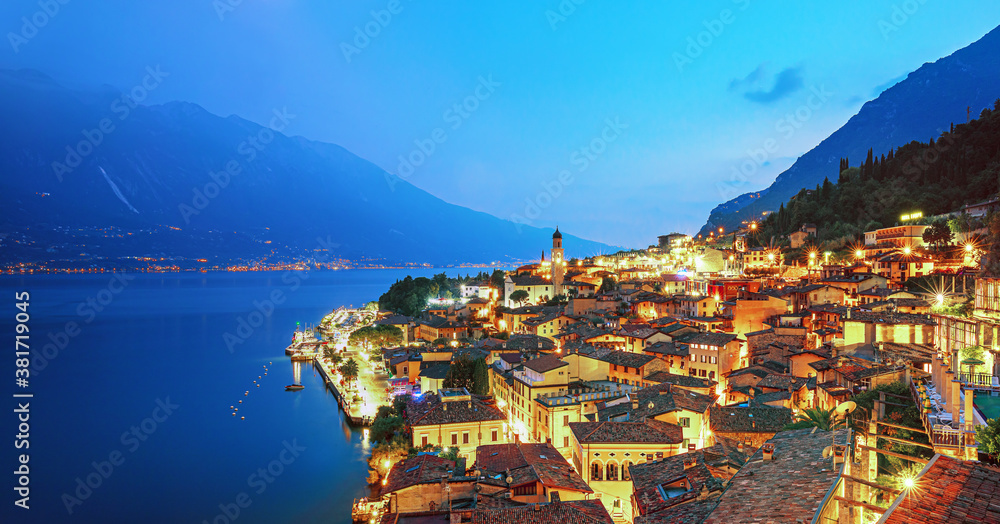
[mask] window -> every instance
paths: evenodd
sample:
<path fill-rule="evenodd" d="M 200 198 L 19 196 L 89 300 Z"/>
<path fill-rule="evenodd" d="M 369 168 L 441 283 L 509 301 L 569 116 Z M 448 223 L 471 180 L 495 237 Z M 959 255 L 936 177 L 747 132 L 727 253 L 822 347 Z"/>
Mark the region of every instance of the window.
<path fill-rule="evenodd" d="M 423 447 L 428 445 L 428 435 L 424 434 L 422 435 L 421 436 L 421 446 Z"/>
<path fill-rule="evenodd" d="M 463 444 L 469 444 L 469 433 L 467 432 L 463 432 L 462 439 L 463 437 Z"/>
<path fill-rule="evenodd" d="M 700 361 L 703 363 L 705 363 L 707 362 L 707 358 L 706 355 L 701 355 L 700 357 Z"/>
<path fill-rule="evenodd" d="M 602 468 L 600 464 L 596 462 L 592 464 L 591 473 L 591 481 L 598 481 L 602 480 Z"/>
<path fill-rule="evenodd" d="M 690 358 L 692 362 L 696 362 L 697 360 L 697 355 L 691 353 Z"/>
<path fill-rule="evenodd" d="M 700 370 L 699 371 L 699 376 L 702 377 L 706 377 L 707 373 L 706 374 L 706 370 L 702 369 Z"/>
<path fill-rule="evenodd" d="M 629 469 L 632 464 L 632 462 L 630 461 L 626 461 L 622 466 L 622 480 L 626 481 L 630 480 L 630 474 Z"/>
<path fill-rule="evenodd" d="M 606 467 L 607 471 L 607 475 L 606 480 L 611 481 L 618 481 L 618 468 L 617 464 L 613 462 L 609 462 Z"/>
<path fill-rule="evenodd" d="M 563 439 L 563 447 L 569 447 L 570 445 L 568 436 L 564 436 Z"/>
<path fill-rule="evenodd" d="M 682 417 L 678 419 L 680 420 L 678 425 L 683 428 L 689 428 L 690 426 L 690 418 L 688 417 Z"/>
<path fill-rule="evenodd" d="M 712 364 L 716 364 L 717 362 L 717 358 L 716 356 L 712 356 L 711 358 L 710 356 L 710 363 Z"/>
<path fill-rule="evenodd" d="M 457 446 L 458 442 L 458 434 L 454 432 L 452 433 L 451 434 L 451 443 L 453 446 Z"/>
<path fill-rule="evenodd" d="M 495 429 L 493 429 L 492 432 L 492 440 L 493 442 L 497 442 L 498 440 L 498 431 Z"/>
<path fill-rule="evenodd" d="M 563 420 L 563 426 L 568 426 L 569 422 L 569 417 L 568 415 L 564 415 Z"/>

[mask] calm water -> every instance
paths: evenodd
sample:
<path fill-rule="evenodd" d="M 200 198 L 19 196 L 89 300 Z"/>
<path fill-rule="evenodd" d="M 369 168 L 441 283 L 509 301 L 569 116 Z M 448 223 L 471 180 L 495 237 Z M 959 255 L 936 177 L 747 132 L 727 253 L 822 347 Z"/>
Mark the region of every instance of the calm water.
<path fill-rule="evenodd" d="M 0 465 L 5 473 L 0 522 L 129 522 L 198 523 L 349 522 L 352 499 L 366 495 L 366 442 L 346 425 L 333 397 L 323 390 L 321 378 L 308 366 L 302 368 L 303 392 L 285 392 L 283 387 L 293 381 L 293 367 L 283 352 L 297 321 L 314 323 L 338 305 L 358 305 L 377 298 L 396 279 L 409 274 L 430 276 L 435 270 L 362 270 L 352 271 L 297 273 L 136 275 L 123 286 L 109 285 L 111 275 L 0 277 L 3 316 L 0 332 L 14 348 L 15 291 L 30 291 L 31 345 L 38 349 L 74 321 L 80 331 L 44 362 L 36 361 L 30 384 L 30 510 L 13 507 L 16 462 L 14 399 L 9 396 L 16 392 L 13 351 L 7 351 L 2 359 Z M 285 301 L 266 317 L 250 315 L 278 289 Z M 240 318 L 264 323 L 255 329 L 238 332 Z M 223 337 L 227 332 L 243 341 L 229 349 Z M 239 415 L 233 418 L 230 405 L 238 405 Z M 80 488 L 77 479 L 95 486 Z"/>

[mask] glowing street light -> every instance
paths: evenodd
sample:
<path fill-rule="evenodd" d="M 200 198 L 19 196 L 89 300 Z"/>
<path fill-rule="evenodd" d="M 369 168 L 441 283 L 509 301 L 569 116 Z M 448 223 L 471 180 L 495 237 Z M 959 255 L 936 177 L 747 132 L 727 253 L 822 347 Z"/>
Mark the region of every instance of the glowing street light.
<path fill-rule="evenodd" d="M 859 249 L 855 251 L 855 258 L 862 259 L 864 258 L 864 251 L 860 249 Z"/>
<path fill-rule="evenodd" d="M 969 243 L 965 245 L 965 251 L 970 253 L 973 251 L 974 247 L 971 243 Z"/>
<path fill-rule="evenodd" d="M 945 296 L 941 293 L 938 293 L 936 296 L 936 301 L 939 306 L 943 304 Z"/>
<path fill-rule="evenodd" d="M 911 477 L 907 477 L 902 480 L 903 485 L 906 489 L 910 489 L 914 487 L 915 483 L 913 478 Z"/>
<path fill-rule="evenodd" d="M 910 255 L 912 250 L 910 246 L 907 246 L 903 248 L 903 253 L 906 255 Z"/>

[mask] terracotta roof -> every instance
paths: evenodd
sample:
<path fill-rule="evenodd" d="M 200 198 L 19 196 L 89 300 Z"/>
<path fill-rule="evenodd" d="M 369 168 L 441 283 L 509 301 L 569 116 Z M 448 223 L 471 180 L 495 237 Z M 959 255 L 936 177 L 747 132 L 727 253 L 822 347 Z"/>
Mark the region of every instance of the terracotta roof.
<path fill-rule="evenodd" d="M 469 401 L 453 401 L 442 403 L 436 393 L 425 393 L 417 399 L 410 397 L 406 407 L 407 421 L 412 427 L 430 425 L 501 420 L 505 420 L 503 413 L 495 406 L 486 404 L 480 399 L 474 396 Z"/>
<path fill-rule="evenodd" d="M 629 467 L 629 472 L 633 485 L 633 499 L 637 513 L 644 515 L 654 514 L 667 508 L 693 500 L 699 497 L 704 486 L 708 491 L 721 490 L 723 481 L 714 477 L 705 463 L 705 458 L 703 452 L 695 451 L 651 462 L 634 464 Z M 663 496 L 667 493 L 661 487 L 667 484 L 672 484 L 682 479 L 686 480 L 688 491 L 671 496 Z"/>
<path fill-rule="evenodd" d="M 393 465 L 388 475 L 386 485 L 382 488 L 382 493 L 389 493 L 418 484 L 432 482 L 439 482 L 442 477 L 450 477 L 456 462 L 427 454 L 400 461 Z"/>
<path fill-rule="evenodd" d="M 709 497 L 702 500 L 693 500 L 672 506 L 652 514 L 636 517 L 633 524 L 702 524 L 717 506 L 719 501 L 719 493 L 712 493 Z"/>
<path fill-rule="evenodd" d="M 688 345 L 674 342 L 658 342 L 644 348 L 642 352 L 686 357 L 690 354 Z"/>
<path fill-rule="evenodd" d="M 510 278 L 516 286 L 529 286 L 552 285 L 551 280 L 536 276 L 511 276 Z"/>
<path fill-rule="evenodd" d="M 915 486 L 911 491 L 901 493 L 880 522 L 891 524 L 905 523 L 954 524 L 1000 522 L 1000 470 L 978 462 L 963 461 L 942 455 L 936 455 L 915 480 Z"/>
<path fill-rule="evenodd" d="M 624 351 L 612 351 L 600 359 L 611 364 L 632 368 L 640 368 L 657 358 L 655 356 L 639 353 L 635 353 Z"/>
<path fill-rule="evenodd" d="M 570 423 L 570 427 L 579 443 L 617 443 L 621 442 L 634 443 L 678 444 L 683 441 L 683 430 L 678 426 L 655 420 L 647 420 L 643 422 L 584 422 Z"/>
<path fill-rule="evenodd" d="M 700 344 L 721 347 L 736 339 L 738 335 L 722 333 L 701 333 L 686 340 L 687 344 Z"/>
<path fill-rule="evenodd" d="M 515 480 L 511 483 L 511 487 L 539 481 L 550 489 L 569 490 L 586 493 L 594 492 L 575 471 L 558 450 L 549 444 L 512 443 L 480 446 L 476 449 L 476 467 L 484 471 L 509 474 Z"/>
<path fill-rule="evenodd" d="M 830 445 L 833 437 L 830 432 L 818 431 L 814 428 L 779 433 L 767 442 L 774 446 L 773 460 L 763 460 L 762 450 L 758 450 L 749 461 L 731 480 L 717 507 L 706 520 L 704 524 L 781 523 L 811 522 L 822 501 L 839 476 L 839 467 L 835 470 L 830 459 L 823 459 L 823 449 Z M 848 437 L 848 430 L 837 431 L 839 441 L 844 443 Z"/>
<path fill-rule="evenodd" d="M 523 363 L 524 367 L 540 373 L 543 373 L 557 369 L 564 366 L 569 366 L 566 362 L 554 355 L 548 354 L 549 355 L 544 355 L 532 360 L 527 361 Z"/>
<path fill-rule="evenodd" d="M 564 502 L 554 502 L 546 504 L 535 504 L 527 506 L 496 509 L 476 510 L 472 516 L 472 524 L 552 524 L 556 523 L 569 524 L 597 524 L 602 523 L 613 524 L 613 520 L 599 499 Z"/>
<path fill-rule="evenodd" d="M 677 387 L 684 388 L 710 388 L 716 383 L 708 379 L 685 375 L 680 375 L 671 373 L 664 371 L 660 371 L 647 376 L 644 380 L 661 384 L 671 384 Z"/>
<path fill-rule="evenodd" d="M 772 433 L 780 431 L 784 426 L 792 422 L 791 410 L 786 408 L 768 407 L 753 408 L 749 407 L 728 407 L 714 406 L 710 408 L 709 419 L 710 428 L 716 432 L 765 433 Z"/>

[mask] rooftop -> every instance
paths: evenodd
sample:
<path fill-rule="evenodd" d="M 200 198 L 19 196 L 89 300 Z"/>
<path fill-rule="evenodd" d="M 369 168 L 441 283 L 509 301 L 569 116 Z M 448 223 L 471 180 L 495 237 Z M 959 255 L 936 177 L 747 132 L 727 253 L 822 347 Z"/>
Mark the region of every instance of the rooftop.
<path fill-rule="evenodd" d="M 678 426 L 654 420 L 647 420 L 643 422 L 584 422 L 570 423 L 570 427 L 579 443 L 640 443 L 663 444 L 680 444 L 683 440 L 683 430 Z"/>
<path fill-rule="evenodd" d="M 594 493 L 590 488 L 560 453 L 550 444 L 511 443 L 479 446 L 476 451 L 476 468 L 485 471 L 509 474 L 514 480 L 510 483 L 512 487 L 535 482 L 540 482 L 550 489 L 569 490 L 586 493 Z"/>
<path fill-rule="evenodd" d="M 551 524 L 555 523 L 574 524 L 612 524 L 613 521 L 601 501 L 594 499 L 563 502 L 553 502 L 545 504 L 535 504 L 517 507 L 481 510 L 476 510 L 472 516 L 472 524 Z"/>
<path fill-rule="evenodd" d="M 495 406 L 487 404 L 473 395 L 466 401 L 456 401 L 442 402 L 437 394 L 431 393 L 426 393 L 416 398 L 411 397 L 407 402 L 406 411 L 408 423 L 412 426 L 418 426 L 499 420 L 505 420 L 503 413 Z"/>
<path fill-rule="evenodd" d="M 781 431 L 784 426 L 792 422 L 791 410 L 786 408 L 768 407 L 730 407 L 714 406 L 710 408 L 709 419 L 710 428 L 716 432 L 765 433 Z"/>
<path fill-rule="evenodd" d="M 779 523 L 811 522 L 821 503 L 839 476 L 839 469 L 835 470 L 831 460 L 823 458 L 823 450 L 830 445 L 832 436 L 830 432 L 818 431 L 814 428 L 779 433 L 767 442 L 774 446 L 773 459 L 763 461 L 763 449 L 757 450 L 750 460 L 731 480 L 717 507 L 706 520 L 704 524 Z M 840 430 L 836 436 L 840 442 L 845 442 L 849 434 L 848 430 Z"/>
<path fill-rule="evenodd" d="M 547 354 L 532 360 L 529 360 L 523 363 L 524 367 L 540 373 L 545 373 L 568 365 L 567 363 L 555 355 Z"/>
<path fill-rule="evenodd" d="M 418 456 L 400 461 L 393 465 L 387 477 L 385 485 L 382 489 L 383 493 L 389 493 L 422 483 L 437 482 L 443 477 L 451 477 L 456 462 L 433 455 L 418 455 Z"/>
<path fill-rule="evenodd" d="M 914 523 L 954 524 L 1000 522 L 1000 470 L 978 462 L 970 462 L 936 454 L 915 480 L 915 487 L 912 491 L 900 494 L 879 523 L 891 524 Z"/>

